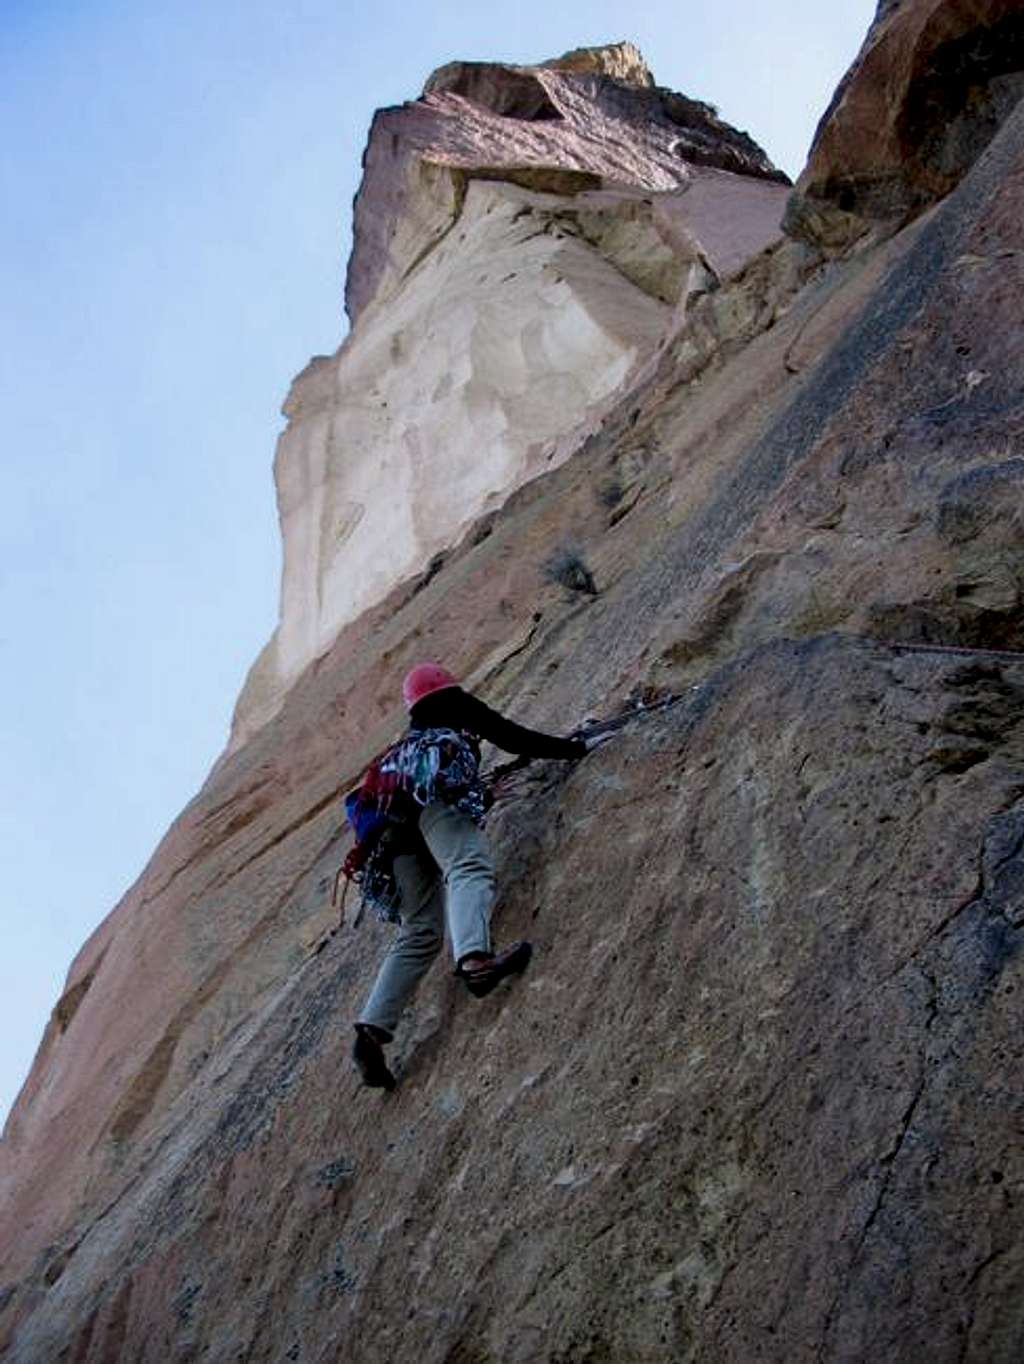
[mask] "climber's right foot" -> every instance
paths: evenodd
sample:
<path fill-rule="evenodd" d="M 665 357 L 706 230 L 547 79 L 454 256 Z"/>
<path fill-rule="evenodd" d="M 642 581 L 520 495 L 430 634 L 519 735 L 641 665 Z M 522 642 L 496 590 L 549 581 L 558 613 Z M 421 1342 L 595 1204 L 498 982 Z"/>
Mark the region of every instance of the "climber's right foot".
<path fill-rule="evenodd" d="M 497 955 L 485 957 L 474 955 L 463 959 L 458 965 L 457 974 L 461 976 L 469 992 L 479 998 L 488 994 L 507 976 L 525 970 L 532 956 L 532 945 L 528 942 L 518 942 Z"/>

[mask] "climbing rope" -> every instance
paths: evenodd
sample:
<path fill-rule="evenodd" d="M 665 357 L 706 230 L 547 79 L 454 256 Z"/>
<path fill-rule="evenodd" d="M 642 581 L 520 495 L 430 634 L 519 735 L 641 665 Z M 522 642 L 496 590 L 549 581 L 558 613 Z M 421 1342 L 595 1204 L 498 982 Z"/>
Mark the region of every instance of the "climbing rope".
<path fill-rule="evenodd" d="M 986 649 L 981 647 L 902 642 L 868 637 L 863 637 L 872 642 L 894 650 L 914 652 L 925 652 L 957 655 L 967 657 L 982 656 L 1011 662 L 1024 663 L 1024 652 L 1020 651 Z"/>
<path fill-rule="evenodd" d="M 668 693 L 650 701 L 636 701 L 605 719 L 589 719 L 574 732 L 574 737 L 592 737 L 614 733 L 637 721 L 666 711 L 686 700 L 688 694 Z M 497 803 L 520 798 L 528 793 L 529 787 L 538 780 L 537 770 L 531 766 L 535 760 L 527 757 L 519 757 L 508 762 L 487 770 L 482 774 L 484 784 L 491 794 L 491 808 Z"/>
<path fill-rule="evenodd" d="M 613 733 L 636 721 L 661 713 L 682 703 L 697 689 L 694 685 L 685 693 L 668 693 L 648 702 L 638 701 L 604 719 L 589 720 L 575 732 L 579 737 Z M 1024 651 L 987 649 L 982 647 L 903 642 L 866 636 L 850 636 L 855 639 L 898 651 L 945 654 L 969 658 L 980 657 L 1024 664 Z M 495 802 L 521 797 L 536 778 L 535 771 L 529 771 L 533 760 L 521 757 L 491 769 L 483 774 L 484 783 L 492 791 Z"/>
<path fill-rule="evenodd" d="M 575 731 L 576 737 L 591 736 L 616 732 L 634 722 L 673 708 L 689 698 L 697 684 L 683 693 L 668 693 L 649 702 L 638 701 L 606 718 L 588 720 Z M 976 657 L 996 659 L 1014 663 L 1024 663 L 1024 651 L 1000 650 L 969 646 L 903 642 L 866 636 L 849 636 L 853 639 L 899 651 L 946 654 L 971 658 Z M 533 760 L 521 757 L 491 769 L 483 774 L 484 783 L 493 789 L 500 785 L 504 794 L 505 790 L 512 791 L 523 779 L 532 780 L 534 775 L 529 769 Z"/>

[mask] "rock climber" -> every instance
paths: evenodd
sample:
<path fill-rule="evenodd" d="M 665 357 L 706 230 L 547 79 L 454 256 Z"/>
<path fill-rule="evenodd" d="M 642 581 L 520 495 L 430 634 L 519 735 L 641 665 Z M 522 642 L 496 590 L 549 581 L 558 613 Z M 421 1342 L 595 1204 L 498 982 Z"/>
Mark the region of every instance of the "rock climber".
<path fill-rule="evenodd" d="M 446 919 L 457 974 L 469 992 L 478 998 L 489 994 L 503 978 L 526 969 L 533 951 L 530 942 L 518 942 L 496 953 L 491 946 L 490 918 L 495 892 L 495 872 L 490 846 L 478 822 L 456 804 L 433 798 L 419 812 L 418 819 L 402 828 L 392 864 L 400 896 L 402 921 L 355 1027 L 354 1061 L 366 1086 L 392 1089 L 396 1085 L 382 1048 L 392 1040 L 400 1015 L 442 947 Z M 440 728 L 467 735 L 477 765 L 480 757 L 479 741 L 486 740 L 508 753 L 539 759 L 579 759 L 609 735 L 558 737 L 530 730 L 509 720 L 466 691 L 446 668 L 432 662 L 414 667 L 403 682 L 403 698 L 409 713 L 409 734 Z"/>

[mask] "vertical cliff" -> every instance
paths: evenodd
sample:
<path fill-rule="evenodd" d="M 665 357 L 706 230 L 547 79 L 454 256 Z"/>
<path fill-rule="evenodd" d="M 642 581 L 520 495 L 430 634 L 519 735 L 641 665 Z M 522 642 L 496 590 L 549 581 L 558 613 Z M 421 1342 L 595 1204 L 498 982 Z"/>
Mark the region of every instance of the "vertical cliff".
<path fill-rule="evenodd" d="M 340 629 L 461 537 L 479 514 L 496 509 L 514 489 L 561 462 L 574 447 L 569 435 L 581 422 L 595 423 L 630 383 L 692 291 L 712 287 L 779 235 L 787 185 L 758 147 L 721 121 L 710 107 L 657 87 L 637 50 L 626 43 L 530 68 L 455 62 L 430 76 L 420 99 L 375 115 L 364 159 L 364 177 L 354 205 L 354 243 L 345 293 L 353 330 L 335 357 L 317 359 L 295 382 L 284 408 L 289 423 L 279 443 L 275 468 L 284 552 L 280 625 L 249 679 L 236 711 L 233 744 L 237 746 L 272 715 L 301 670 L 331 647 Z"/>
<path fill-rule="evenodd" d="M 782 190 L 754 149 L 705 108 L 660 90 L 630 49 L 578 53 L 545 68 L 446 66 L 413 105 L 377 116 L 349 285 L 352 338 L 298 380 L 278 461 L 286 542 L 294 536 L 279 635 L 244 696 L 235 741 L 127 896 L 79 954 L 3 1139 L 2 1340 L 12 1360 L 594 1361 L 1015 1360 L 1021 1356 L 1022 926 L 1024 922 L 1024 113 L 1012 97 L 1016 24 L 1001 4 L 887 2 L 823 124 L 779 238 L 767 222 Z M 396 1093 L 361 1090 L 348 1062 L 349 1029 L 387 939 L 380 925 L 336 928 L 328 887 L 346 848 L 337 797 L 402 722 L 396 696 L 407 666 L 439 656 L 485 697 L 527 723 L 556 728 L 646 699 L 617 741 L 573 767 L 537 764 L 489 824 L 500 867 L 499 935 L 532 938 L 537 955 L 525 978 L 477 1003 L 438 964 L 395 1040 Z M 440 489 L 427 455 L 382 455 L 446 414 L 444 490 L 459 507 L 438 537 L 380 521 L 381 579 L 361 576 L 352 503 L 410 518 Z M 550 580 L 543 565 L 570 543 L 594 576 L 596 596 Z M 531 407 L 532 386 L 578 341 L 566 395 Z M 878 165 L 847 127 L 918 128 L 912 139 L 877 138 Z M 957 71 L 921 140 L 930 80 Z M 346 415 L 392 393 L 402 419 Z M 328 457 L 341 412 L 356 454 Z M 628 125 L 639 147 L 628 175 L 617 139 Z"/>

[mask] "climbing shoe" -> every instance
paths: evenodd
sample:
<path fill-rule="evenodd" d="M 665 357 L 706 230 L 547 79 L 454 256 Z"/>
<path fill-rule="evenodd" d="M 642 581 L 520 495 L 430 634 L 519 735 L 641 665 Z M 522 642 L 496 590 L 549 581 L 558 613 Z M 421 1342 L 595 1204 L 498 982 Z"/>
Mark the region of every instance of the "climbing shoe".
<path fill-rule="evenodd" d="M 387 1065 L 381 1043 L 368 1027 L 356 1024 L 356 1038 L 352 1051 L 353 1059 L 364 1083 L 367 1087 L 382 1088 L 389 1091 L 396 1089 L 396 1081 Z"/>
<path fill-rule="evenodd" d="M 472 957 L 460 962 L 457 971 L 471 994 L 478 998 L 486 996 L 507 976 L 524 971 L 532 957 L 532 945 L 528 942 L 518 942 L 497 955 L 484 958 Z"/>

